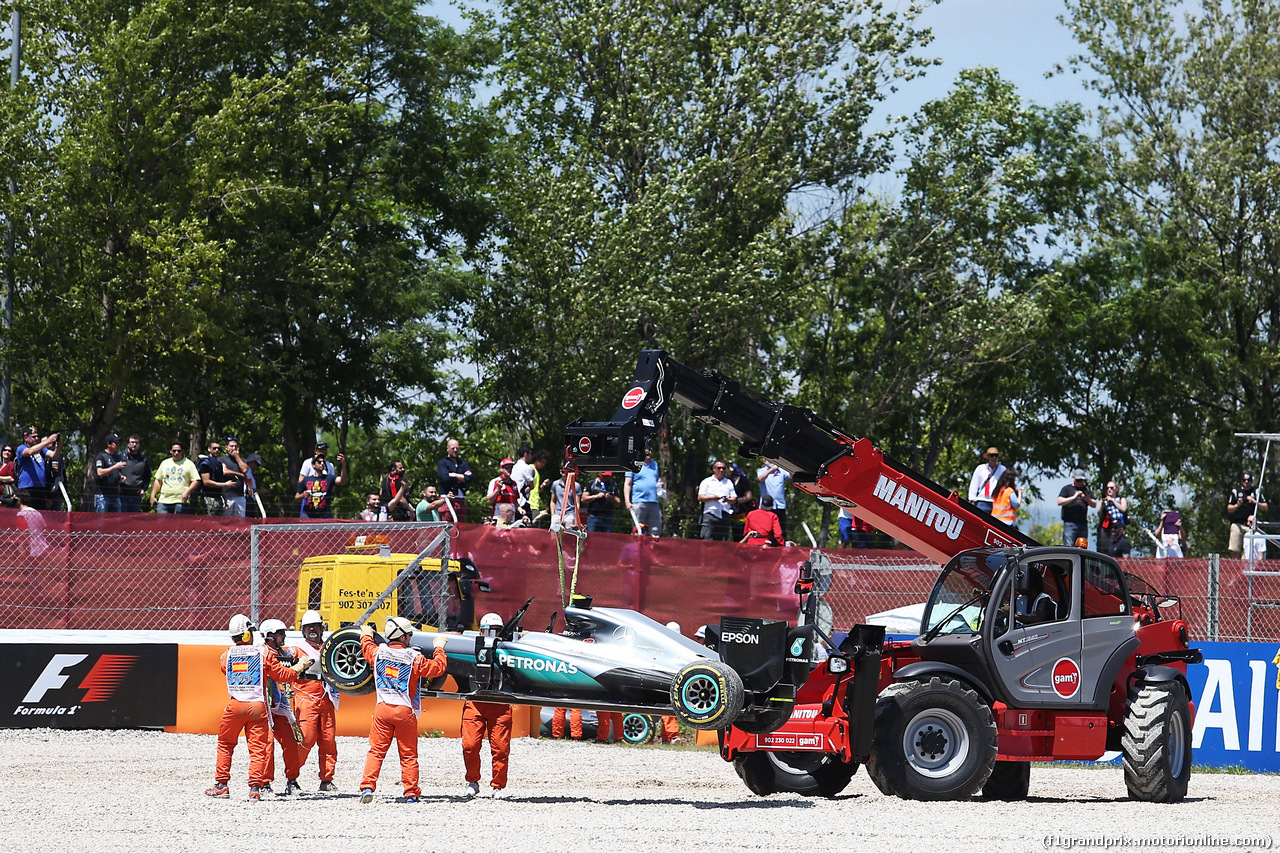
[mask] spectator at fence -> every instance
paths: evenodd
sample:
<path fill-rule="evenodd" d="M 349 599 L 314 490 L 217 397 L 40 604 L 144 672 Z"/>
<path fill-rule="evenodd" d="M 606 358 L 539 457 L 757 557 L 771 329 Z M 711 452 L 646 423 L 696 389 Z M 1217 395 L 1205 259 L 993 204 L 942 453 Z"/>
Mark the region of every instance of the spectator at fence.
<path fill-rule="evenodd" d="M 65 465 L 66 459 L 61 455 L 49 458 L 47 470 L 48 486 L 48 508 L 52 510 L 61 510 L 72 511 L 73 507 L 70 503 L 69 495 L 66 490 Z"/>
<path fill-rule="evenodd" d="M 186 512 L 186 504 L 199 483 L 200 478 L 195 465 L 188 459 L 184 457 L 184 451 L 180 443 L 174 441 L 170 448 L 170 457 L 158 466 L 153 480 L 150 501 L 157 513 L 181 514 Z"/>
<path fill-rule="evenodd" d="M 582 489 L 581 485 L 575 482 L 573 488 L 573 495 L 566 497 L 568 474 L 568 470 L 564 470 L 559 479 L 554 482 L 551 487 L 551 519 L 550 526 L 553 531 L 564 528 L 578 528 L 581 515 L 581 499 Z"/>
<path fill-rule="evenodd" d="M 366 496 L 366 507 L 357 515 L 358 519 L 366 521 L 378 521 L 381 514 L 381 501 L 379 493 L 368 493 Z"/>
<path fill-rule="evenodd" d="M 340 703 L 340 695 L 336 689 L 323 681 L 317 663 L 313 663 L 300 677 L 294 688 L 294 710 L 302 736 L 299 752 L 299 764 L 304 766 L 312 748 L 318 746 L 319 792 L 335 792 L 337 788 L 333 780 L 335 774 L 337 753 L 336 728 L 336 713 Z M 304 613 L 299 626 L 303 639 L 289 651 L 300 659 L 319 660 L 319 651 L 323 643 L 324 620 L 316 610 L 309 610 Z"/>
<path fill-rule="evenodd" d="M 300 739 L 295 728 L 297 721 L 292 707 L 290 693 L 281 683 L 274 679 L 268 679 L 268 708 L 272 717 L 271 726 L 274 739 L 281 747 L 287 783 L 280 796 L 290 796 L 301 789 L 298 779 L 301 767 Z M 286 627 L 281 620 L 267 619 L 262 624 L 264 656 L 287 662 L 295 656 L 285 649 Z M 268 752 L 266 777 L 267 781 L 262 787 L 264 792 L 271 791 L 271 783 L 275 778 L 275 755 L 272 747 Z"/>
<path fill-rule="evenodd" d="M 1097 504 L 1087 484 L 1086 475 L 1084 469 L 1075 469 L 1072 474 L 1073 482 L 1063 487 L 1057 500 L 1060 507 L 1063 526 L 1062 545 L 1074 546 L 1079 538 L 1087 538 L 1087 511 Z"/>
<path fill-rule="evenodd" d="M 1158 558 L 1182 558 L 1184 554 L 1184 544 L 1186 539 L 1180 512 L 1174 508 L 1174 495 L 1166 495 L 1165 502 L 1169 509 L 1162 511 L 1160 523 L 1160 548 L 1157 553 Z"/>
<path fill-rule="evenodd" d="M 514 463 L 511 476 L 516 485 L 517 493 L 517 507 L 527 508 L 529 495 L 536 475 L 535 469 L 531 463 L 531 447 L 522 444 L 518 449 L 514 458 Z"/>
<path fill-rule="evenodd" d="M 120 513 L 120 486 L 121 472 L 126 465 L 118 451 L 119 439 L 118 434 L 112 433 L 104 438 L 104 449 L 95 457 L 94 466 L 95 482 L 94 511 L 100 513 L 111 512 Z"/>
<path fill-rule="evenodd" d="M 120 487 L 120 511 L 128 513 L 139 512 L 142 508 L 142 500 L 151 481 L 151 470 L 149 461 L 141 447 L 141 439 L 136 433 L 128 437 L 125 449 L 121 456 L 125 464 L 121 472 Z"/>
<path fill-rule="evenodd" d="M 786 493 L 786 487 L 791 478 L 790 472 L 784 471 L 776 463 L 768 462 L 757 470 L 757 479 L 761 486 L 762 495 L 766 495 L 772 498 L 773 511 L 777 517 L 784 540 L 787 534 L 786 515 L 787 508 Z M 763 505 L 763 496 L 760 504 Z"/>
<path fill-rule="evenodd" d="M 647 534 L 659 539 L 662 532 L 662 512 L 658 494 L 659 470 L 657 463 L 652 458 L 652 450 L 646 449 L 643 463 L 639 471 L 626 473 L 624 479 L 624 500 L 627 511 L 633 515 L 633 521 L 638 527 L 634 532 L 641 535 Z"/>
<path fill-rule="evenodd" d="M 207 445 L 206 452 L 198 457 L 196 464 L 199 481 L 197 492 L 204 510 L 209 515 L 225 516 L 230 515 L 227 495 L 236 483 L 225 471 L 221 458 L 222 443 L 215 440 Z"/>
<path fill-rule="evenodd" d="M 380 520 L 401 521 L 411 521 L 414 516 L 414 507 L 410 502 L 404 464 L 401 460 L 394 460 L 389 464 L 387 473 L 382 479 L 379 496 L 381 507 Z"/>
<path fill-rule="evenodd" d="M 754 497 L 753 487 L 754 481 L 750 480 L 745 471 L 736 463 L 727 463 L 726 477 L 733 483 L 736 498 L 730 518 L 731 528 L 730 539 L 736 541 L 741 539 L 744 534 L 745 518 L 747 513 L 757 508 L 758 504 Z"/>
<path fill-rule="evenodd" d="M 361 652 L 374 671 L 377 700 L 369 734 L 370 748 L 366 758 L 361 786 L 360 803 L 371 804 L 382 764 L 393 738 L 397 741 L 405 803 L 417 803 L 420 795 L 417 749 L 418 733 L 417 718 L 420 713 L 419 685 L 422 680 L 444 675 L 448 664 L 444 649 L 446 638 L 442 635 L 435 636 L 433 656 L 429 659 L 409 645 L 413 630 L 412 624 L 400 617 L 389 617 L 385 632 L 387 643 L 380 645 L 373 640 L 373 626 L 366 623 L 361 630 Z"/>
<path fill-rule="evenodd" d="M 1243 472 L 1241 486 L 1232 490 L 1229 496 L 1227 508 L 1230 524 L 1228 549 L 1230 556 L 1237 559 L 1242 556 L 1244 545 L 1244 536 L 1250 527 L 1249 519 L 1259 511 L 1266 512 L 1267 506 L 1265 498 L 1254 486 L 1252 475 L 1248 472 Z"/>
<path fill-rule="evenodd" d="M 300 661 L 291 668 L 287 668 L 261 647 L 252 645 L 254 627 L 246 616 L 238 614 L 230 619 L 229 628 L 234 646 L 223 653 L 220 662 L 229 696 L 221 721 L 218 734 L 215 785 L 205 791 L 206 795 L 217 798 L 230 798 L 228 786 L 234 749 L 243 730 L 249 752 L 249 799 L 261 800 L 261 787 L 268 783 L 267 760 L 272 751 L 267 705 L 267 678 L 279 683 L 292 683 L 311 664 L 310 660 Z"/>
<path fill-rule="evenodd" d="M 744 526 L 744 535 L 741 541 L 763 547 L 783 545 L 785 541 L 778 517 L 773 511 L 773 497 L 766 494 L 761 499 L 761 506 L 747 514 Z"/>
<path fill-rule="evenodd" d="M 1124 528 L 1127 522 L 1127 499 L 1120 495 L 1117 482 L 1113 480 L 1107 482 L 1103 497 L 1098 500 L 1099 522 L 1097 537 L 1097 550 L 1101 553 L 1115 555 L 1111 547 L 1114 528 Z"/>
<path fill-rule="evenodd" d="M 615 510 L 622 502 L 615 489 L 612 472 L 599 472 L 585 490 L 582 499 L 587 511 L 587 532 L 612 532 Z"/>
<path fill-rule="evenodd" d="M 851 508 L 841 507 L 837 525 L 840 545 L 841 548 L 870 548 L 872 544 L 872 533 L 874 528 L 856 516 Z"/>
<path fill-rule="evenodd" d="M 712 475 L 700 482 L 697 495 L 702 507 L 700 522 L 700 539 L 723 541 L 729 539 L 730 529 L 729 518 L 732 513 L 737 497 L 733 483 L 726 477 L 727 465 L 723 460 L 716 459 L 712 467 Z"/>
<path fill-rule="evenodd" d="M 15 469 L 17 473 L 17 490 L 22 493 L 23 504 L 37 510 L 49 509 L 49 489 L 54 483 L 49 470 L 49 461 L 60 458 L 59 433 L 54 433 L 41 440 L 37 428 L 29 426 L 24 430 L 24 441 L 15 450 Z"/>
<path fill-rule="evenodd" d="M 1129 558 L 1131 555 L 1132 547 L 1130 541 L 1126 538 L 1125 527 L 1119 523 L 1113 526 L 1110 535 L 1110 555 L 1116 558 Z"/>
<path fill-rule="evenodd" d="M 1017 528 L 1017 511 L 1021 505 L 1021 492 L 1016 488 L 1015 475 L 1012 469 L 1006 469 L 1000 478 L 994 491 L 991 513 L 997 520 L 1013 528 Z"/>
<path fill-rule="evenodd" d="M 337 476 L 333 463 L 327 461 L 327 456 L 328 444 L 325 440 L 320 440 L 315 443 L 312 456 L 304 461 L 301 466 L 297 478 L 297 484 L 300 486 L 305 478 L 313 473 L 313 467 L 310 461 L 317 456 L 326 460 L 326 474 L 330 476 Z"/>
<path fill-rule="evenodd" d="M 1245 525 L 1247 531 L 1244 537 L 1244 548 L 1242 554 L 1242 559 L 1253 561 L 1266 559 L 1267 543 L 1265 536 L 1256 529 L 1254 516 L 1250 516 Z"/>
<path fill-rule="evenodd" d="M 225 441 L 225 454 L 218 459 L 223 467 L 224 476 L 233 484 L 227 489 L 226 496 L 228 507 L 227 516 L 245 517 L 249 491 L 247 484 L 248 463 L 241 457 L 238 439 L 234 436 L 226 436 Z"/>
<path fill-rule="evenodd" d="M 466 521 L 466 504 L 465 491 L 474 476 L 470 466 L 460 455 L 460 442 L 456 439 L 448 439 L 446 446 L 446 456 L 437 462 L 438 486 L 441 494 L 450 500 L 455 521 L 460 522 Z"/>
<path fill-rule="evenodd" d="M 542 475 L 550 458 L 548 451 L 540 449 L 534 452 L 531 463 L 534 470 L 534 477 L 528 497 L 528 505 L 532 524 L 544 527 L 548 525 L 550 494 L 550 490 L 553 480 Z"/>
<path fill-rule="evenodd" d="M 0 451 L 0 497 L 10 502 L 16 498 L 16 472 L 14 458 L 14 449 L 12 445 L 5 444 Z"/>
<path fill-rule="evenodd" d="M 246 504 L 248 498 L 253 498 L 258 505 L 259 512 L 263 518 L 267 516 L 262 505 L 259 495 L 267 493 L 261 487 L 260 473 L 266 470 L 261 455 L 257 453 L 250 453 L 242 458 L 248 468 L 244 473 L 246 497 Z"/>
<path fill-rule="evenodd" d="M 492 508 L 490 516 L 499 527 L 508 527 L 515 521 L 518 487 L 512 476 L 514 460 L 505 457 L 499 464 L 499 474 L 489 482 L 486 493 L 486 501 Z"/>
<path fill-rule="evenodd" d="M 418 503 L 415 513 L 416 521 L 437 522 L 442 521 L 441 510 L 447 502 L 445 498 L 439 496 L 437 486 L 429 483 L 423 490 L 423 500 Z"/>
<path fill-rule="evenodd" d="M 974 470 L 968 492 L 968 500 L 980 509 L 988 513 L 992 510 L 995 494 L 995 489 L 1001 476 L 1007 468 L 1000 463 L 1001 453 L 995 446 L 987 448 L 984 457 L 984 461 Z"/>
<path fill-rule="evenodd" d="M 27 532 L 26 542 L 29 556 L 37 559 L 53 548 L 46 537 L 45 532 L 47 526 L 42 512 L 24 504 L 22 494 L 18 492 L 13 499 L 13 506 L 16 510 L 17 524 L 18 528 Z"/>
<path fill-rule="evenodd" d="M 319 456 L 312 458 L 312 473 L 303 480 L 300 491 L 295 495 L 295 499 L 301 502 L 299 517 L 306 519 L 332 519 L 332 502 L 335 488 L 347 484 L 348 467 L 344 454 L 340 453 L 336 457 L 339 473 L 335 476 L 327 473 L 326 460 Z"/>

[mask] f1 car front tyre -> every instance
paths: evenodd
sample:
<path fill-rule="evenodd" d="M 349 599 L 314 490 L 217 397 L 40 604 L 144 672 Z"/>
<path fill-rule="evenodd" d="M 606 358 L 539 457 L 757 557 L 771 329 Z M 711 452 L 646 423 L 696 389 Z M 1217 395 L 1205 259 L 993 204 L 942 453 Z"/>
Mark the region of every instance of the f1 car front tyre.
<path fill-rule="evenodd" d="M 956 800 L 969 798 L 980 791 L 994 769 L 997 752 L 997 728 L 990 708 L 968 684 L 950 678 L 935 676 L 926 681 L 906 681 L 886 687 L 877 703 L 872 754 L 868 763 L 868 773 L 883 793 L 918 800 Z"/>
<path fill-rule="evenodd" d="M 734 722 L 742 708 L 744 700 L 744 687 L 738 672 L 719 660 L 701 659 L 683 666 L 672 680 L 670 696 L 675 716 L 690 727 L 701 730 L 712 730 L 725 728 Z"/>
<path fill-rule="evenodd" d="M 1181 801 L 1187 794 L 1191 763 L 1192 728 L 1188 694 L 1180 682 L 1174 681 L 1168 683 L 1142 684 L 1130 688 L 1121 741 L 1125 781 L 1130 798 L 1143 801 L 1167 803 Z"/>
<path fill-rule="evenodd" d="M 783 790 L 809 796 L 834 797 L 847 787 L 858 768 L 858 763 L 846 764 L 834 756 L 807 752 L 761 752 L 739 753 L 733 760 L 735 771 L 753 793 L 763 797 Z"/>
<path fill-rule="evenodd" d="M 373 669 L 364 658 L 360 645 L 361 630 L 354 626 L 347 626 L 334 631 L 320 648 L 320 666 L 323 678 L 341 693 L 349 695 L 365 695 L 375 690 Z"/>

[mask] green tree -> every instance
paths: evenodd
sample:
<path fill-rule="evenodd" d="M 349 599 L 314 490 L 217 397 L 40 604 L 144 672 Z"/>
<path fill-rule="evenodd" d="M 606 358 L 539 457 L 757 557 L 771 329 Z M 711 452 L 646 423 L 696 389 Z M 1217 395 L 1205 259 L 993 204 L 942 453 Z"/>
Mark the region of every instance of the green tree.
<path fill-rule="evenodd" d="M 509 1 L 499 4 L 501 111 L 514 134 L 493 188 L 505 220 L 490 281 L 474 301 L 475 360 L 482 366 L 484 391 L 539 440 L 557 446 L 562 425 L 576 417 L 605 418 L 613 411 L 641 347 L 665 347 L 687 364 L 720 368 L 756 385 L 770 385 L 780 377 L 770 357 L 777 323 L 806 308 L 796 300 L 794 248 L 814 198 L 849 188 L 885 166 L 886 140 L 866 128 L 871 111 L 895 77 L 910 75 L 919 64 L 909 53 L 928 36 L 909 27 L 916 10 L 892 15 L 871 3 L 661 2 L 626 8 L 598 0 Z M 712 451 L 724 451 L 728 441 L 684 422 L 659 449 L 659 462 L 673 487 L 683 486 L 686 511 Z"/>

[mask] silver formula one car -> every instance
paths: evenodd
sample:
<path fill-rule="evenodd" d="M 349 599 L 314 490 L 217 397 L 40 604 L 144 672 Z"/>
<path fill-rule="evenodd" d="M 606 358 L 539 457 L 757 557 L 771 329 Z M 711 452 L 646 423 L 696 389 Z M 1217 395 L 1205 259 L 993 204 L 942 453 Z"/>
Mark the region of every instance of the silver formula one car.
<path fill-rule="evenodd" d="M 645 714 L 673 714 L 692 728 L 710 730 L 731 725 L 761 733 L 775 730 L 789 719 L 797 690 L 808 677 L 813 643 L 812 626 L 790 628 L 785 622 L 725 616 L 719 625 L 708 626 L 707 646 L 701 646 L 637 611 L 591 606 L 590 599 L 582 596 L 580 606 L 564 608 L 565 630 L 560 634 L 522 630 L 520 623 L 532 599 L 497 631 L 447 633 L 448 676 L 453 676 L 458 692 L 441 691 L 445 676 L 428 683 L 422 696 L 515 704 L 540 705 Z M 325 680 L 343 693 L 362 694 L 374 691 L 374 674 L 360 652 L 359 628 L 350 625 L 334 632 L 321 648 L 321 667 Z M 436 632 L 415 632 L 412 644 L 429 655 Z"/>

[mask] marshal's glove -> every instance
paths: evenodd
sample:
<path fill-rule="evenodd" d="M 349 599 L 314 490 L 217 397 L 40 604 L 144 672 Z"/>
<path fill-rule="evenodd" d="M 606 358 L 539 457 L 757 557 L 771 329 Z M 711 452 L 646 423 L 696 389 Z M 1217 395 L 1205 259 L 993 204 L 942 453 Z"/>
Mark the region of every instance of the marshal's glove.
<path fill-rule="evenodd" d="M 311 667 L 314 662 L 311 658 L 304 657 L 291 667 L 294 671 L 300 674 L 304 672 Z"/>
<path fill-rule="evenodd" d="M 437 635 L 433 640 L 433 647 L 437 649 L 444 648 L 447 642 L 447 638 L 442 635 Z"/>
<path fill-rule="evenodd" d="M 375 630 L 372 624 L 366 623 L 361 627 L 361 632 L 362 636 L 366 636 L 371 637 L 375 634 Z"/>

